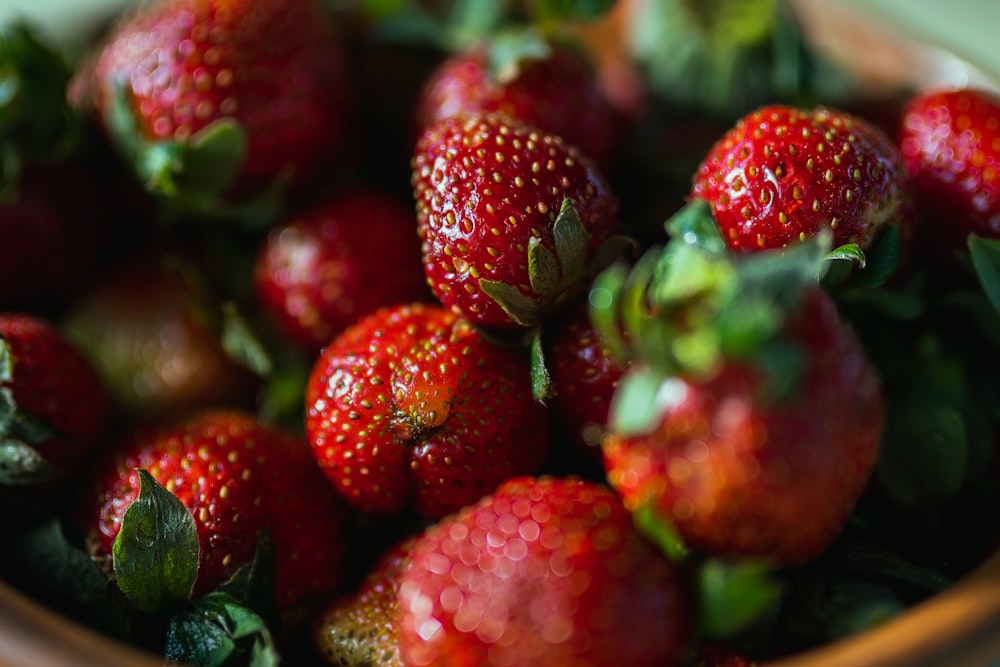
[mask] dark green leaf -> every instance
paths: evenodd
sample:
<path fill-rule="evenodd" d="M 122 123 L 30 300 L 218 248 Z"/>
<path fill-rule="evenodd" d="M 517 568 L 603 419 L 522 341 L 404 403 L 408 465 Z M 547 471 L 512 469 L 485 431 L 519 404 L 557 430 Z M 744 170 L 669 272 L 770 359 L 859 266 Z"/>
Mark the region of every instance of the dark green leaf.
<path fill-rule="evenodd" d="M 554 396 L 556 391 L 546 364 L 540 327 L 532 337 L 530 349 L 532 394 L 536 401 L 543 402 Z"/>
<path fill-rule="evenodd" d="M 140 487 L 138 495 L 124 514 L 120 531 L 113 545 L 113 564 L 119 586 L 136 608 L 149 613 L 190 598 L 198 571 L 199 547 L 196 525 L 187 508 L 172 494 L 165 489 L 145 470 L 138 470 Z"/>
<path fill-rule="evenodd" d="M 539 323 L 541 315 L 539 302 L 524 295 L 516 288 L 510 285 L 496 281 L 480 279 L 480 288 L 489 296 L 517 323 L 522 326 L 530 327 Z"/>
<path fill-rule="evenodd" d="M 243 169 L 248 149 L 248 141 L 245 132 L 239 124 L 228 118 L 222 118 L 203 128 L 193 135 L 184 146 L 177 176 L 178 186 L 185 189 L 202 191 L 219 195 L 223 195 L 235 184 Z"/>
<path fill-rule="evenodd" d="M 224 350 L 230 358 L 261 376 L 267 376 L 273 370 L 273 363 L 264 346 L 251 329 L 234 302 L 225 302 L 222 307 L 223 314 L 221 343 Z"/>
<path fill-rule="evenodd" d="M 659 548 L 666 557 L 673 562 L 678 563 L 686 559 L 690 552 L 680 536 L 676 531 L 669 519 L 658 514 L 651 502 L 647 502 L 632 512 L 633 521 L 637 529 Z"/>
<path fill-rule="evenodd" d="M 861 268 L 866 267 L 866 256 L 858 244 L 853 243 L 842 245 L 837 247 L 827 253 L 826 259 L 832 261 L 845 261 L 856 264 Z"/>
<path fill-rule="evenodd" d="M 20 441 L 6 438 L 0 434 L 0 486 L 18 486 L 33 485 L 62 478 L 66 476 L 65 472 L 53 466 L 33 447 Z M 0 389 L 0 397 L 4 393 Z"/>
<path fill-rule="evenodd" d="M 924 400 L 892 410 L 877 469 L 878 480 L 891 498 L 904 509 L 915 511 L 933 509 L 949 499 L 961 488 L 967 469 L 967 450 L 965 426 L 960 412 L 954 408 Z"/>
<path fill-rule="evenodd" d="M 618 312 L 619 303 L 617 297 L 626 281 L 628 270 L 623 264 L 614 264 L 600 273 L 592 285 L 588 296 L 589 314 L 590 320 L 594 327 L 610 350 L 617 358 L 624 360 L 628 355 L 626 343 L 621 334 Z"/>
<path fill-rule="evenodd" d="M 1000 240 L 983 238 L 973 234 L 968 238 L 968 246 L 973 266 L 983 289 L 994 309 L 1000 312 Z"/>
<path fill-rule="evenodd" d="M 874 288 L 882 285 L 895 273 L 898 268 L 901 257 L 901 242 L 898 228 L 894 225 L 889 225 L 882 230 L 866 254 L 867 262 L 863 270 L 855 273 L 849 285 L 852 289 L 865 288 Z"/>
<path fill-rule="evenodd" d="M 573 201 L 567 198 L 563 200 L 561 207 L 553 226 L 555 251 L 561 271 L 561 275 L 564 283 L 571 284 L 575 283 L 585 275 L 587 268 L 587 250 L 589 242 L 589 235 L 580 218 Z"/>
<path fill-rule="evenodd" d="M 705 637 L 715 639 L 732 637 L 749 626 L 777 603 L 782 590 L 766 563 L 754 560 L 728 562 L 718 559 L 708 559 L 697 570 L 697 587 L 699 599 L 699 628 Z"/>
<path fill-rule="evenodd" d="M 29 525 L 8 535 L 4 549 L 0 551 L 0 561 L 3 565 L 3 578 L 60 611 L 78 613 L 91 608 L 102 598 L 107 580 L 95 565 L 93 559 L 82 549 L 70 544 L 59 521 L 54 518 L 46 517 L 37 519 Z"/>
<path fill-rule="evenodd" d="M 902 558 L 883 545 L 842 536 L 824 555 L 824 560 L 848 574 L 904 584 L 921 590 L 928 594 L 936 593 L 942 591 L 954 583 L 954 579 L 940 571 L 917 565 Z"/>
<path fill-rule="evenodd" d="M 528 251 L 528 270 L 529 280 L 532 290 L 541 297 L 552 298 L 558 295 L 562 289 L 562 273 L 556 257 L 543 245 L 537 237 L 530 237 Z"/>
<path fill-rule="evenodd" d="M 711 255 L 724 255 L 728 249 L 713 215 L 711 205 L 703 199 L 695 199 L 685 206 L 671 217 L 665 224 L 666 231 L 673 239 L 688 245 L 696 246 Z"/>
<path fill-rule="evenodd" d="M 518 78 L 526 65 L 533 61 L 543 61 L 551 57 L 552 47 L 540 32 L 532 28 L 522 28 L 518 27 L 495 31 L 489 38 L 488 66 L 495 79 L 503 85 Z"/>
<path fill-rule="evenodd" d="M 220 667 L 233 664 L 247 664 L 251 667 L 278 667 L 279 656 L 272 636 L 264 620 L 227 593 L 215 592 L 204 596 L 173 616 L 168 631 L 164 655 L 169 661 L 203 667 Z"/>
<path fill-rule="evenodd" d="M 641 365 L 632 368 L 624 375 L 613 397 L 609 412 L 609 428 L 616 433 L 626 437 L 648 433 L 659 423 L 665 409 L 683 397 L 685 389 L 681 380 L 666 377 L 660 372 L 647 366 Z"/>
<path fill-rule="evenodd" d="M 544 21 L 591 20 L 597 19 L 607 12 L 614 4 L 614 0 L 538 0 L 537 9 L 539 20 Z"/>
<path fill-rule="evenodd" d="M 231 595 L 242 604 L 254 611 L 263 618 L 269 618 L 274 610 L 275 572 L 276 567 L 273 541 L 268 530 L 260 530 L 258 537 L 254 558 L 239 568 L 228 581 L 222 584 L 218 590 Z"/>

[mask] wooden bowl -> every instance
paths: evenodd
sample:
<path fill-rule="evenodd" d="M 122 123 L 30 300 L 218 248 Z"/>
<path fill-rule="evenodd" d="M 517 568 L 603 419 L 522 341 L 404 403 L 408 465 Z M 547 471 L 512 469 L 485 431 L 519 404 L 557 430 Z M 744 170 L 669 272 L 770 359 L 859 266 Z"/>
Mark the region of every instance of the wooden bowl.
<path fill-rule="evenodd" d="M 767 667 L 983 667 L 1000 662 L 1000 553 L 995 554 L 947 590 L 871 630 L 779 661 L 767 663 Z M 997 79 L 946 49 L 927 45 L 861 12 L 856 4 L 833 0 L 790 0 L 810 41 L 817 47 L 858 74 L 864 84 L 875 90 L 974 85 L 997 89 Z M 0 667 L 162 667 L 163 660 L 100 635 L 50 610 L 0 581 Z M 1000 8 L 996 20 L 1000 26 Z"/>

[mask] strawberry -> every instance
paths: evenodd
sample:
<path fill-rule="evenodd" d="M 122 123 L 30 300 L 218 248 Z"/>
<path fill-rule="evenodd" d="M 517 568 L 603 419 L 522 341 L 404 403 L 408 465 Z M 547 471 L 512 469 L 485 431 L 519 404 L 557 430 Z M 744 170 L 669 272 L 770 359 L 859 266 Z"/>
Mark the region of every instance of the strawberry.
<path fill-rule="evenodd" d="M 0 441 L 4 446 L 0 452 L 0 476 L 6 481 L 23 479 L 30 483 L 36 475 L 44 477 L 51 473 L 71 473 L 100 443 L 109 430 L 113 413 L 111 398 L 91 365 L 48 321 L 22 313 L 0 312 Z"/>
<path fill-rule="evenodd" d="M 629 283 L 611 302 L 620 301 L 634 359 L 613 400 L 609 431 L 602 443 L 607 478 L 629 509 L 670 527 L 692 551 L 725 557 L 755 555 L 777 566 L 802 563 L 820 555 L 837 536 L 873 473 L 885 422 L 881 382 L 856 335 L 816 281 L 824 266 L 829 232 L 785 249 L 732 258 L 720 237 L 706 247 L 689 245 L 694 233 L 670 225 L 674 239 L 663 251 L 651 251 L 636 267 Z M 709 210 L 705 209 L 705 229 L 714 229 Z"/>
<path fill-rule="evenodd" d="M 382 308 L 347 329 L 324 349 L 312 369 L 306 389 L 306 432 L 316 458 L 338 491 L 355 507 L 368 512 L 395 514 L 408 507 L 427 518 L 438 518 L 482 497 L 511 475 L 536 472 L 548 453 L 547 411 L 532 399 L 527 358 L 520 350 L 498 346 L 485 339 L 472 325 L 437 305 L 418 304 Z"/>
<path fill-rule="evenodd" d="M 576 299 L 588 283 L 588 262 L 597 261 L 598 248 L 619 230 L 616 201 L 592 162 L 557 136 L 493 114 L 450 117 L 426 129 L 417 144 L 413 161 L 413 180 L 425 271 L 432 289 L 443 304 L 480 326 L 510 330 L 534 326 Z"/>
<path fill-rule="evenodd" d="M 949 249 L 963 245 L 970 232 L 989 238 L 1000 238 L 1000 97 L 987 91 L 967 89 L 963 90 L 936 90 L 916 95 L 904 107 L 900 133 L 900 145 L 906 168 L 915 185 L 916 199 L 925 228 L 921 234 L 933 247 Z"/>
<path fill-rule="evenodd" d="M 417 125 L 422 128 L 459 113 L 496 112 L 559 136 L 598 164 L 604 165 L 609 162 L 619 133 L 619 120 L 599 87 L 594 68 L 585 54 L 563 42 L 542 43 L 542 51 L 506 58 L 496 64 L 496 46 L 480 45 L 456 54 L 444 61 L 428 78 L 417 107 Z"/>
<path fill-rule="evenodd" d="M 82 506 L 84 529 L 96 543 L 99 554 L 110 555 L 125 512 L 140 491 L 137 469 L 142 468 L 183 503 L 195 520 L 200 551 L 195 596 L 212 591 L 253 558 L 260 530 L 269 530 L 275 555 L 275 603 L 283 608 L 312 594 L 323 595 L 333 592 L 342 581 L 343 540 L 346 523 L 344 507 L 317 470 L 305 443 L 291 433 L 260 423 L 253 415 L 238 411 L 207 411 L 181 422 L 135 431 L 95 468 L 92 483 L 84 488 Z"/>
<path fill-rule="evenodd" d="M 881 130 L 861 118 L 830 108 L 801 109 L 775 105 L 763 107 L 743 117 L 706 155 L 694 178 L 690 197 L 708 200 L 728 245 L 739 252 L 782 247 L 830 228 L 833 232 L 834 246 L 855 243 L 866 251 L 885 227 L 896 224 L 902 239 L 909 237 L 911 192 L 900 152 Z"/>
<path fill-rule="evenodd" d="M 608 417 L 612 397 L 627 366 L 613 354 L 590 321 L 588 309 L 583 305 L 554 325 L 547 343 L 546 359 L 556 393 L 551 402 L 553 410 L 562 428 L 578 451 L 587 459 L 598 463 L 601 459 L 600 443 Z"/>
<path fill-rule="evenodd" d="M 255 289 L 260 302 L 291 340 L 309 351 L 317 351 L 350 324 L 379 307 L 429 298 L 420 257 L 420 248 L 413 209 L 376 191 L 354 191 L 314 206 L 291 218 L 272 231 L 259 251 L 254 272 Z"/>
<path fill-rule="evenodd" d="M 83 104 L 91 105 L 110 136 L 132 162 L 138 174 L 151 189 L 168 194 L 192 193 L 192 206 L 245 196 L 281 182 L 306 183 L 346 144 L 347 85 L 342 45 L 326 11 L 317 0 L 158 0 L 140 5 L 120 18 L 87 67 L 82 68 L 73 87 Z"/>
<path fill-rule="evenodd" d="M 396 599 L 401 575 L 414 541 L 411 537 L 397 544 L 380 557 L 357 589 L 335 600 L 318 616 L 313 629 L 313 640 L 320 654 L 330 663 L 339 667 L 403 667 L 399 651 Z"/>
<path fill-rule="evenodd" d="M 67 334 L 94 365 L 123 411 L 134 417 L 163 417 L 197 410 L 209 405 L 250 407 L 261 382 L 252 372 L 231 358 L 223 347 L 220 330 L 222 315 L 199 278 L 188 255 L 165 250 L 132 258 L 130 262 L 114 271 L 78 300 L 66 315 L 64 324 Z"/>
<path fill-rule="evenodd" d="M 619 498 L 603 485 L 572 478 L 521 478 L 508 480 L 491 495 L 432 526 L 416 540 L 399 585 L 399 642 L 404 664 L 414 666 L 466 667 L 519 665 L 588 666 L 676 665 L 687 646 L 693 626 L 694 608 L 687 585 L 679 571 L 639 535 Z"/>

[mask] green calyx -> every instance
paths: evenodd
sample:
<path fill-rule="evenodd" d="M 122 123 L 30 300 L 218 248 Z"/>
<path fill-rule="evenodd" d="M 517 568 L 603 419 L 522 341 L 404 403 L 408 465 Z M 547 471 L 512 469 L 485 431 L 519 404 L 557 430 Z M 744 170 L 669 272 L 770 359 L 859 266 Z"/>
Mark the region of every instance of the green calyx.
<path fill-rule="evenodd" d="M 0 31 L 0 196 L 7 195 L 15 185 L 25 163 L 34 160 L 56 160 L 69 154 L 79 138 L 78 123 L 66 100 L 66 89 L 72 73 L 60 54 L 39 40 L 26 24 L 14 24 Z"/>
<path fill-rule="evenodd" d="M 565 199 L 553 225 L 553 239 L 554 251 L 546 247 L 538 237 L 530 237 L 527 252 L 528 277 L 531 290 L 535 296 L 526 295 L 515 286 L 500 282 L 480 279 L 480 288 L 488 295 L 520 326 L 531 327 L 538 325 L 546 316 L 557 310 L 560 302 L 571 301 L 579 290 L 588 273 L 587 254 L 589 236 L 571 199 Z"/>
<path fill-rule="evenodd" d="M 670 394 L 665 382 L 674 377 L 707 382 L 728 362 L 750 363 L 763 370 L 768 394 L 779 398 L 793 386 L 799 361 L 797 347 L 780 336 L 787 315 L 797 306 L 804 288 L 817 285 L 829 265 L 830 235 L 823 234 L 788 248 L 738 257 L 728 252 L 706 202 L 695 200 L 666 223 L 671 239 L 664 247 L 651 249 L 630 268 L 618 264 L 604 271 L 593 284 L 590 294 L 591 319 L 613 352 L 636 363 L 624 379 L 612 403 L 611 427 L 625 435 L 645 432 L 652 428 Z"/>
<path fill-rule="evenodd" d="M 20 408 L 16 403 L 11 385 L 14 378 L 14 364 L 9 343 L 0 335 L 0 486 L 20 486 L 31 485 L 64 477 L 67 473 L 50 464 L 34 446 L 59 437 L 58 432 L 42 420 Z"/>
<path fill-rule="evenodd" d="M 163 200 L 165 210 L 179 216 L 186 215 L 241 223 L 254 229 L 265 228 L 279 216 L 288 179 L 287 175 L 279 176 L 271 186 L 246 199 L 234 200 L 230 193 L 241 177 L 247 159 L 248 141 L 245 130 L 233 118 L 219 118 L 185 139 L 149 140 L 139 126 L 128 86 L 122 82 L 114 86 L 110 102 L 105 111 L 105 124 L 119 149 L 130 162 L 146 189 Z"/>

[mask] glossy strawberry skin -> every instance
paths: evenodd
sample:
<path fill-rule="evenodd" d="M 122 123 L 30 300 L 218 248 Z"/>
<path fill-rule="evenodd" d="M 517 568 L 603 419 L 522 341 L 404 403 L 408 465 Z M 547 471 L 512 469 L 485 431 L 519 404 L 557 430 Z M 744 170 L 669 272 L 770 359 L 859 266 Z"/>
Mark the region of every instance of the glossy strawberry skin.
<path fill-rule="evenodd" d="M 185 141 L 218 119 L 235 120 L 247 134 L 249 152 L 235 190 L 240 193 L 252 192 L 290 174 L 294 183 L 310 179 L 331 154 L 335 154 L 345 145 L 348 105 L 344 58 L 338 37 L 322 6 L 311 0 L 157 0 L 126 13 L 118 22 L 88 69 L 78 75 L 87 79 L 74 85 L 105 121 L 115 102 L 116 86 L 124 85 L 141 141 Z"/>
<path fill-rule="evenodd" d="M 534 473 L 544 461 L 549 445 L 546 410 L 531 398 L 528 363 L 521 350 L 501 347 L 486 340 L 472 325 L 437 305 L 419 304 L 382 308 L 343 332 L 323 350 L 312 370 L 306 389 L 306 432 L 316 458 L 336 488 L 353 506 L 369 513 L 394 514 L 410 508 L 423 517 L 438 518 L 482 497 L 511 475 Z"/>
<path fill-rule="evenodd" d="M 786 399 L 769 399 L 762 395 L 760 373 L 747 363 L 727 362 L 715 378 L 701 382 L 672 379 L 669 393 L 676 398 L 665 408 L 660 424 L 649 434 L 626 437 L 612 433 L 602 443 L 608 480 L 632 510 L 649 503 L 657 514 L 668 519 L 691 549 L 721 556 L 763 556 L 777 565 L 803 563 L 821 554 L 837 535 L 872 474 L 885 418 L 880 382 L 854 334 L 840 318 L 831 299 L 817 289 L 808 294 L 787 329 L 790 336 L 802 349 L 804 364 L 798 383 Z"/>
<path fill-rule="evenodd" d="M 346 524 L 345 508 L 317 470 L 305 443 L 288 432 L 259 423 L 251 414 L 237 411 L 208 411 L 176 424 L 152 427 L 135 432 L 95 469 L 93 482 L 84 492 L 85 529 L 95 537 L 101 553 L 110 554 L 125 512 L 139 492 L 137 468 L 143 468 L 187 507 L 196 521 L 200 554 L 195 596 L 214 590 L 254 556 L 260 530 L 268 529 L 274 545 L 276 562 L 275 603 L 283 608 L 310 595 L 325 595 L 335 591 L 343 579 L 343 542 Z"/>
<path fill-rule="evenodd" d="M 1000 238 L 1000 99 L 995 94 L 977 90 L 936 90 L 915 96 L 904 106 L 900 134 L 900 145 L 907 170 L 913 180 L 922 223 L 921 236 L 932 246 L 951 248 L 963 245 L 970 232 L 989 238 Z"/>
<path fill-rule="evenodd" d="M 594 69 L 584 54 L 564 45 L 553 44 L 549 53 L 541 58 L 526 58 L 513 65 L 514 72 L 491 72 L 488 48 L 477 47 L 455 55 L 443 62 L 426 82 L 417 109 L 418 126 L 424 128 L 448 117 L 463 113 L 496 112 L 560 136 L 598 164 L 603 165 L 609 162 L 619 131 L 619 119 L 599 88 Z"/>
<path fill-rule="evenodd" d="M 600 443 L 607 423 L 611 400 L 628 365 L 613 355 L 590 321 L 588 308 L 582 306 L 559 321 L 551 331 L 546 353 L 547 365 L 556 393 L 550 403 L 562 429 L 575 447 L 587 460 L 599 463 L 602 457 Z"/>
<path fill-rule="evenodd" d="M 261 248 L 256 261 L 254 280 L 258 299 L 291 341 L 312 352 L 316 352 L 337 334 L 363 316 L 383 306 L 431 299 L 423 271 L 413 209 L 376 191 L 353 191 L 303 211 L 272 231 Z"/>
<path fill-rule="evenodd" d="M 0 334 L 10 355 L 12 380 L 8 383 L 0 383 L 0 389 L 9 390 L 17 408 L 40 420 L 57 433 L 53 438 L 32 445 L 53 466 L 71 472 L 91 454 L 109 432 L 114 414 L 113 401 L 93 367 L 52 323 L 35 316 L 21 313 L 0 312 Z"/>
<path fill-rule="evenodd" d="M 529 298 L 541 298 L 530 286 L 527 253 L 531 237 L 554 253 L 553 225 L 565 197 L 574 200 L 584 229 L 589 233 L 585 254 L 590 258 L 607 238 L 619 231 L 616 200 L 592 163 L 560 138 L 493 114 L 450 117 L 426 129 L 418 142 L 412 163 L 413 179 L 425 272 L 437 299 L 479 326 L 513 329 L 521 327 L 482 289 L 480 281 L 487 280 L 510 285 Z"/>
<path fill-rule="evenodd" d="M 400 645 L 404 663 L 411 666 L 476 667 L 481 665 L 624 666 L 677 664 L 690 638 L 694 611 L 686 584 L 676 568 L 639 535 L 619 498 L 605 486 L 570 478 L 521 478 L 506 481 L 494 494 L 429 528 L 415 543 L 399 586 Z M 656 631 L 636 619 L 655 620 Z"/>
<path fill-rule="evenodd" d="M 737 251 L 779 248 L 827 229 L 832 230 L 834 246 L 855 242 L 865 251 L 886 225 L 897 225 L 903 240 L 910 236 L 912 209 L 910 184 L 898 149 L 881 130 L 862 119 L 830 108 L 799 109 L 783 106 L 767 106 L 747 115 L 716 143 L 697 170 L 690 197 L 708 200 L 727 243 Z"/>

